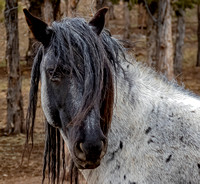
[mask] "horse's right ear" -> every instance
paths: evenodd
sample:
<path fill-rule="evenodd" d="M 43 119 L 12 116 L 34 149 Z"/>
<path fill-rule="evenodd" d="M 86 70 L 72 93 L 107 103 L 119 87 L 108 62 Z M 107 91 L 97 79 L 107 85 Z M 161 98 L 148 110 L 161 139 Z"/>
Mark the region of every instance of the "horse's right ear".
<path fill-rule="evenodd" d="M 99 10 L 97 12 L 92 19 L 93 20 L 90 20 L 89 24 L 92 28 L 93 31 L 98 35 L 100 34 L 104 27 L 105 21 L 105 16 L 108 10 L 108 9 L 109 8 L 106 7 L 102 8 Z"/>
<path fill-rule="evenodd" d="M 23 11 L 25 15 L 27 23 L 35 38 L 39 41 L 44 45 L 47 46 L 49 43 L 52 35 L 52 31 L 45 22 L 44 22 L 38 18 L 32 15 L 27 9 L 23 9 Z"/>

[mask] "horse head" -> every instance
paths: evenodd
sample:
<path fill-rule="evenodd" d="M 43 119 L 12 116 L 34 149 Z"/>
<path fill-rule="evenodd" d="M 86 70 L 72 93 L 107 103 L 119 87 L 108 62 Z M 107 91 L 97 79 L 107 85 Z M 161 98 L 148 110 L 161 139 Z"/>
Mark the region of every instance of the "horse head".
<path fill-rule="evenodd" d="M 46 23 L 30 14 L 25 8 L 24 12 L 28 25 L 33 34 L 38 41 L 42 43 L 40 51 L 40 61 L 35 60 L 36 63 L 39 62 L 38 67 L 41 83 L 41 99 L 43 111 L 49 126 L 56 128 L 60 133 L 68 148 L 71 156 L 77 168 L 84 169 L 89 169 L 96 168 L 105 154 L 107 147 L 107 135 L 111 120 L 113 105 L 113 87 L 112 74 L 104 48 L 100 38 L 104 25 L 107 8 L 103 8 L 97 12 L 90 22 L 86 23 L 83 19 L 69 19 L 67 18 L 60 22 L 54 22 L 50 27 Z M 34 68 L 31 75 L 34 81 Z"/>

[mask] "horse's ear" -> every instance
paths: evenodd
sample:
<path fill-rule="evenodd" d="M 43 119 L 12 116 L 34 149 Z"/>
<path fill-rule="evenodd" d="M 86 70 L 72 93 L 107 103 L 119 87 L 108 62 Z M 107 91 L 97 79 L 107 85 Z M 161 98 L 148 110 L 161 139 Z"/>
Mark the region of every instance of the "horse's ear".
<path fill-rule="evenodd" d="M 23 9 L 23 11 L 25 15 L 27 23 L 34 36 L 38 41 L 42 42 L 42 44 L 46 46 L 47 45 L 49 44 L 52 34 L 52 30 L 49 28 L 47 24 L 38 18 L 32 15 L 27 9 Z"/>
<path fill-rule="evenodd" d="M 102 8 L 99 10 L 97 12 L 89 23 L 89 24 L 92 28 L 94 32 L 98 35 L 100 34 L 104 27 L 105 21 L 105 16 L 108 10 L 108 9 L 109 8 L 106 7 Z"/>

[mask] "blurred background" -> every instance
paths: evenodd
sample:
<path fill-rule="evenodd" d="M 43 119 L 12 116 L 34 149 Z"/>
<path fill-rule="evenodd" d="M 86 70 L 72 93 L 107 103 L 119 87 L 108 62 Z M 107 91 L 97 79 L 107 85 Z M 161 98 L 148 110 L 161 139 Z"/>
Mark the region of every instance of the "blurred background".
<path fill-rule="evenodd" d="M 181 85 L 200 96 L 200 4 L 199 0 L 117 0 L 20 0 L 0 0 L 0 183 L 40 183 L 42 176 L 42 170 L 44 139 L 44 119 L 39 100 L 36 120 L 34 142 L 34 147 L 29 162 L 26 156 L 21 166 L 21 161 L 25 140 L 25 125 L 24 121 L 28 104 L 28 96 L 30 84 L 30 74 L 33 61 L 39 43 L 34 39 L 27 26 L 23 13 L 23 8 L 27 8 L 32 14 L 42 19 L 50 25 L 55 20 L 59 21 L 62 17 L 84 17 L 88 22 L 97 10 L 105 6 L 109 7 L 109 11 L 106 16 L 106 29 L 110 30 L 112 36 L 118 39 L 127 50 L 138 62 L 142 62 L 158 71 L 163 73 L 170 80 L 176 80 Z"/>

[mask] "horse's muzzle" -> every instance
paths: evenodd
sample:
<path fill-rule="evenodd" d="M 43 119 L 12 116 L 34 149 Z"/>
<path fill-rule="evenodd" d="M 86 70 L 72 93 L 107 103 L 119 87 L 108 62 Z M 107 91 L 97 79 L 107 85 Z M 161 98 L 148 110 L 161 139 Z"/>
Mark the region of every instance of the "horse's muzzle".
<path fill-rule="evenodd" d="M 107 143 L 106 139 L 102 139 L 104 140 L 89 142 L 77 142 L 74 147 L 74 153 L 76 158 L 75 161 L 76 165 L 81 169 L 93 169 L 99 166 L 101 160 L 105 154 L 107 149 Z"/>

